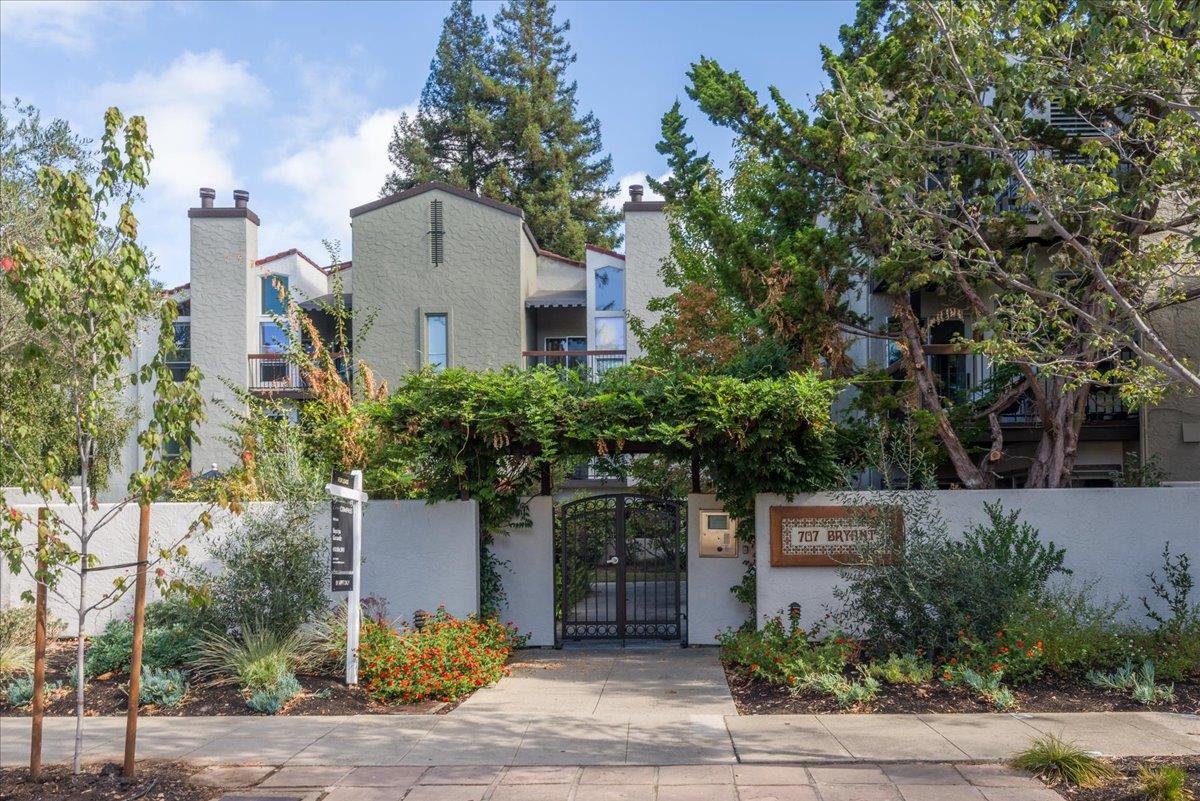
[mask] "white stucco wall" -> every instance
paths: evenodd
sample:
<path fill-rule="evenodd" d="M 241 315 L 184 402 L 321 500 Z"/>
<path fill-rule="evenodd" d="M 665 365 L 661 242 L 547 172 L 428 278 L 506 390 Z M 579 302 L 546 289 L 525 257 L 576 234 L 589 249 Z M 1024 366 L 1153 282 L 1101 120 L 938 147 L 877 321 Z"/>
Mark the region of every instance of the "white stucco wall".
<path fill-rule="evenodd" d="M 513 622 L 521 633 L 530 635 L 529 646 L 553 646 L 555 638 L 554 555 L 553 535 L 554 521 L 553 497 L 549 496 L 535 496 L 529 500 L 529 512 L 532 525 L 525 527 L 512 527 L 495 536 L 493 545 L 496 558 L 508 563 L 500 568 L 506 599 L 500 615 L 503 620 Z"/>
<path fill-rule="evenodd" d="M 712 494 L 688 494 L 687 543 L 687 603 L 688 643 L 695 645 L 715 644 L 719 633 L 729 628 L 736 628 L 749 618 L 749 609 L 732 595 L 729 589 L 739 583 L 746 569 L 743 561 L 750 557 L 748 553 L 729 558 L 699 556 L 700 522 L 700 510 L 723 510 L 723 506 Z"/>
<path fill-rule="evenodd" d="M 625 211 L 626 297 L 627 316 L 639 318 L 648 326 L 656 323 L 660 315 L 648 311 L 647 304 L 652 298 L 668 296 L 671 292 L 664 283 L 660 267 L 669 256 L 670 242 L 668 225 L 665 213 L 661 211 Z M 631 336 L 627 346 L 630 360 L 639 357 L 643 352 L 639 344 Z"/>
<path fill-rule="evenodd" d="M 578 265 L 565 262 L 560 259 L 539 255 L 536 261 L 536 291 L 560 291 L 583 290 L 585 286 L 585 273 L 584 268 Z"/>
<path fill-rule="evenodd" d="M 1000 500 L 1006 510 L 1021 510 L 1021 519 L 1039 529 L 1042 538 L 1066 549 L 1066 566 L 1073 571 L 1072 580 L 1086 583 L 1095 582 L 1095 590 L 1103 599 L 1116 600 L 1123 597 L 1130 601 L 1124 613 L 1129 620 L 1143 619 L 1139 598 L 1151 594 L 1147 574 L 1161 567 L 1161 553 L 1165 542 L 1170 540 L 1172 553 L 1188 553 L 1194 566 L 1200 565 L 1200 487 L 1175 487 L 1167 488 L 990 490 L 986 491 L 939 491 L 934 494 L 952 535 L 958 535 L 971 525 L 986 521 L 982 503 Z M 781 495 L 761 494 L 756 498 L 757 603 L 760 626 L 763 618 L 779 614 L 793 601 L 801 603 L 805 625 L 810 625 L 837 603 L 832 591 L 839 582 L 836 567 L 771 567 L 770 559 L 769 509 L 774 506 L 845 505 L 846 495 L 822 493 L 796 495 L 790 500 Z"/>
<path fill-rule="evenodd" d="M 362 596 L 374 595 L 386 599 L 391 616 L 411 621 L 415 609 L 435 610 L 441 604 L 458 617 L 479 611 L 479 563 L 478 506 L 474 500 L 428 504 L 422 501 L 372 501 L 363 512 Z M 135 560 L 139 513 L 136 506 L 127 506 L 94 538 L 91 550 L 100 558 L 100 564 L 120 564 Z M 151 513 L 151 553 L 176 542 L 206 507 L 195 503 L 154 503 Z M 226 535 L 238 523 L 235 516 L 219 510 L 214 515 L 214 529 L 187 540 L 190 561 L 214 571 L 219 568 L 209 556 L 211 542 Z M 20 603 L 22 593 L 34 587 L 28 575 L 11 573 L 0 567 L 0 607 Z M 130 591 L 113 608 L 91 615 L 86 631 L 90 634 L 100 631 L 111 617 L 130 614 L 133 596 Z M 88 604 L 100 599 L 120 572 L 132 577 L 133 570 L 97 572 L 89 576 Z M 68 635 L 76 631 L 70 604 L 51 593 L 50 613 L 70 624 Z M 329 528 L 329 507 L 323 505 L 314 522 L 317 532 L 327 539 Z M 72 599 L 78 598 L 78 580 L 67 574 L 58 588 Z M 53 507 L 66 522 L 78 520 L 77 508 Z M 37 534 L 33 526 L 26 526 L 20 534 L 24 542 L 33 542 Z M 153 583 L 149 583 L 149 600 L 159 597 Z M 23 511 L 36 516 L 36 506 L 18 506 Z M 101 504 L 100 515 L 113 507 Z M 339 592 L 334 600 L 346 597 Z"/>

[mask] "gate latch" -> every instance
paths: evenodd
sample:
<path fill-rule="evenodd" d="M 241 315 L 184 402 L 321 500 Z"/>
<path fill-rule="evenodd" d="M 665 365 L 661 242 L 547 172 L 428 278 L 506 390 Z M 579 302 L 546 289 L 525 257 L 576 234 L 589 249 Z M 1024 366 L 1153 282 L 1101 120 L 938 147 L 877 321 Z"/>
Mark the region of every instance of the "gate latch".
<path fill-rule="evenodd" d="M 612 556 L 606 560 L 608 565 L 615 565 L 619 563 L 619 558 L 616 556 Z"/>

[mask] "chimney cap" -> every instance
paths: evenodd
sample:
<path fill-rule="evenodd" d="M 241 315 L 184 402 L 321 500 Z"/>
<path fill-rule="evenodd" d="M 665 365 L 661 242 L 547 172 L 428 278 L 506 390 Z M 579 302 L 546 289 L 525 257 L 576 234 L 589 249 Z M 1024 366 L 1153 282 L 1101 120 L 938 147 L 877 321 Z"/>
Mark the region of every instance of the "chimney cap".
<path fill-rule="evenodd" d="M 639 202 L 642 200 L 644 191 L 644 186 L 640 184 L 632 184 L 629 188 L 630 201 L 635 202 Z"/>
<path fill-rule="evenodd" d="M 199 192 L 201 203 L 201 207 L 206 208 L 212 208 L 216 195 L 215 189 L 207 187 L 201 187 Z"/>
<path fill-rule="evenodd" d="M 249 197 L 249 192 L 246 190 L 234 190 L 233 195 L 235 208 L 247 208 Z"/>

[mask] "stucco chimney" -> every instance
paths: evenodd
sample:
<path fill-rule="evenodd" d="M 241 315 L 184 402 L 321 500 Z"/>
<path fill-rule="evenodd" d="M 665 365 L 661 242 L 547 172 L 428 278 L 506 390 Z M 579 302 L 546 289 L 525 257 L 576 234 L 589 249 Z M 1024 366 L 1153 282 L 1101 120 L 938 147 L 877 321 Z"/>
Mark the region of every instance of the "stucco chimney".
<path fill-rule="evenodd" d="M 643 185 L 638 184 L 634 184 L 629 187 L 630 202 L 641 202 L 643 198 L 644 189 Z"/>
<path fill-rule="evenodd" d="M 216 195 L 215 189 L 206 187 L 201 187 L 199 191 L 201 203 L 201 208 L 212 208 L 213 206 Z"/>
<path fill-rule="evenodd" d="M 244 209 L 248 207 L 249 193 L 247 190 L 234 190 L 233 195 L 235 208 Z"/>

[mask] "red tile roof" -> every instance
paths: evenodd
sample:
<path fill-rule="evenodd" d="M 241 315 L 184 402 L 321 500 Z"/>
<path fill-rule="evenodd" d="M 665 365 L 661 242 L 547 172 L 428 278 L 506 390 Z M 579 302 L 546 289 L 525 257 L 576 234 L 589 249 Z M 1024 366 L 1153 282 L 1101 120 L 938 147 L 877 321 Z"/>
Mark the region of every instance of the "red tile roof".
<path fill-rule="evenodd" d="M 626 259 L 625 255 L 618 252 L 590 244 L 585 245 L 586 250 L 603 254 L 622 260 Z"/>
<path fill-rule="evenodd" d="M 542 256 L 581 268 L 585 266 L 583 262 L 572 259 L 550 251 L 539 248 L 537 250 L 537 256 Z"/>
<path fill-rule="evenodd" d="M 291 249 L 270 255 L 259 259 L 255 261 L 255 266 L 259 266 L 292 256 L 297 256 L 307 263 L 324 273 L 327 271 L 305 254 L 296 248 Z"/>

